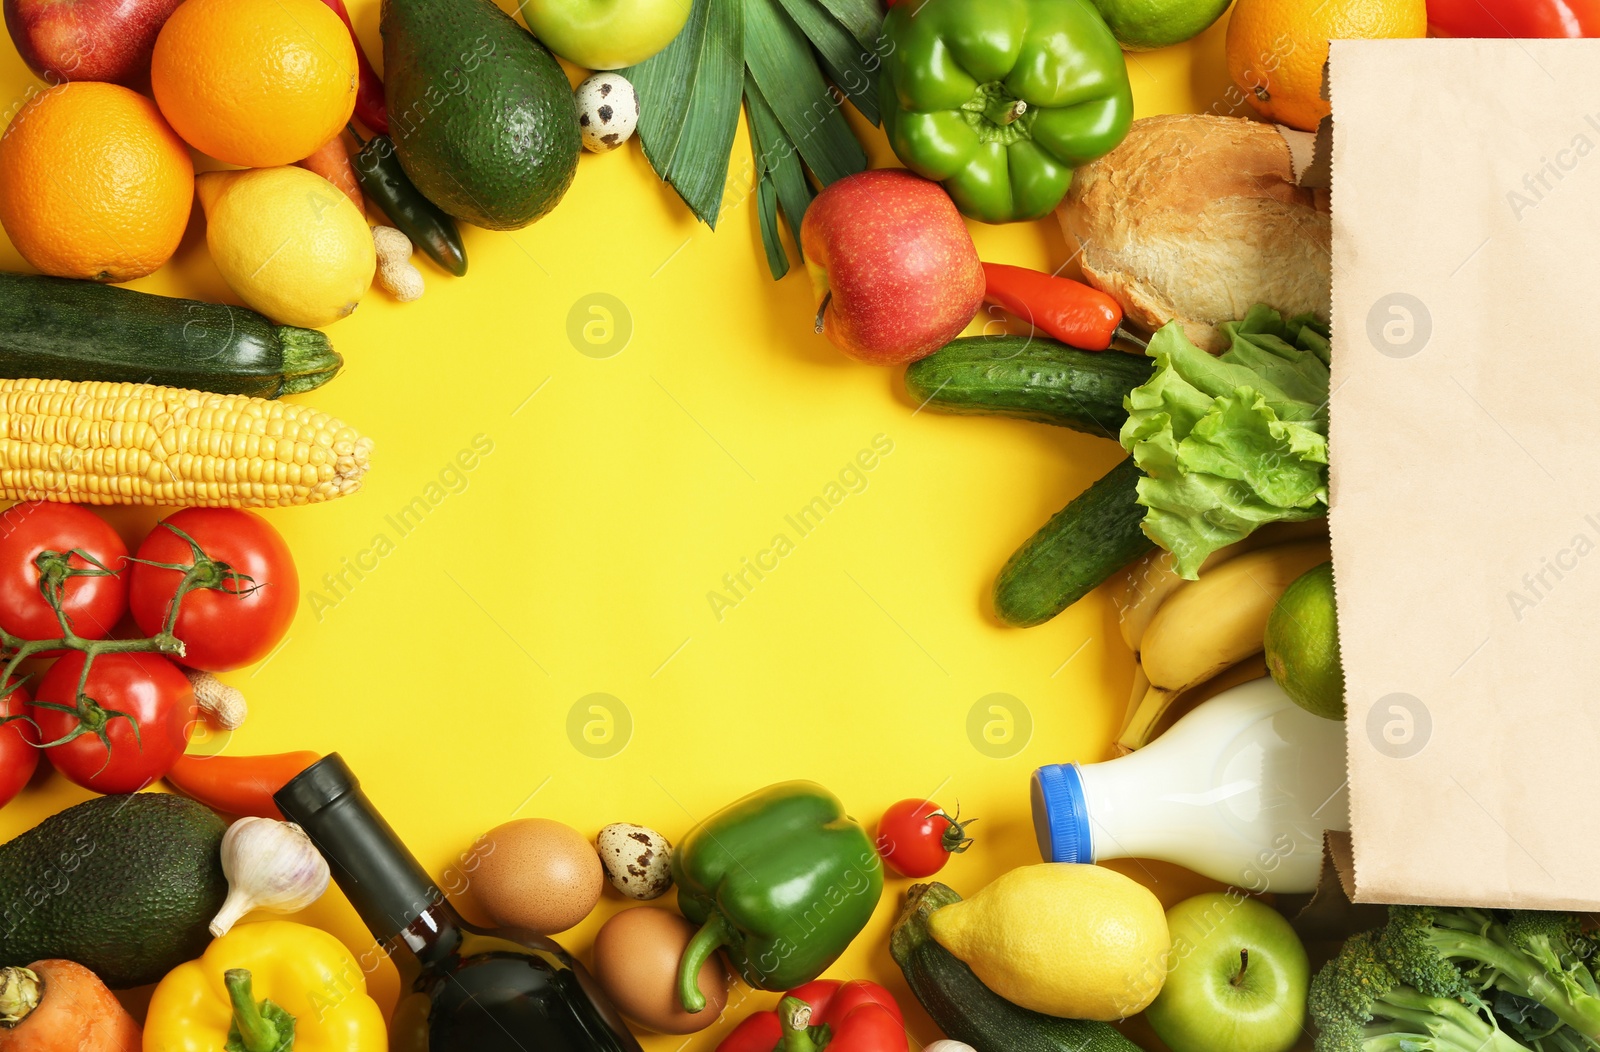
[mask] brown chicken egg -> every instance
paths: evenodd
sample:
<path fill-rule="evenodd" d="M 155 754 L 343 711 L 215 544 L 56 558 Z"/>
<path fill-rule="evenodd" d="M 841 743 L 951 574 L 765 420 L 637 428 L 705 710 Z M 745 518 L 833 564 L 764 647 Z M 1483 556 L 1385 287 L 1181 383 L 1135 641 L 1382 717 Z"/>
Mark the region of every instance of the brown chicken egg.
<path fill-rule="evenodd" d="M 703 964 L 698 974 L 698 986 L 706 1000 L 706 1008 L 695 1014 L 683 1010 L 676 993 L 678 964 L 696 929 L 689 921 L 673 911 L 655 907 L 632 907 L 617 913 L 602 926 L 595 941 L 593 970 L 598 982 L 623 1014 L 643 1028 L 665 1034 L 690 1034 L 704 1029 L 718 1020 L 727 1000 L 728 980 L 720 955 L 714 955 Z"/>
<path fill-rule="evenodd" d="M 516 820 L 498 826 L 484 835 L 477 849 L 478 863 L 470 884 L 479 903 L 498 925 L 524 928 L 543 934 L 553 934 L 569 929 L 586 918 L 598 902 L 605 879 L 604 870 L 592 844 L 579 832 L 557 821 L 535 818 Z"/>

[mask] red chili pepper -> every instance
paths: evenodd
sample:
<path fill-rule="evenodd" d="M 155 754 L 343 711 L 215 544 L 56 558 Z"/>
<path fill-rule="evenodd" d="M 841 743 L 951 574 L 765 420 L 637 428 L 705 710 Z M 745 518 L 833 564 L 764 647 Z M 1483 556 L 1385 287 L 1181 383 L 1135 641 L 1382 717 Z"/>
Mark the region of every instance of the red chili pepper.
<path fill-rule="evenodd" d="M 1428 0 L 1427 8 L 1430 25 L 1437 35 L 1453 37 L 1518 38 L 1572 38 L 1600 36 L 1600 0 Z"/>
<path fill-rule="evenodd" d="M 283 817 L 273 801 L 273 795 L 295 776 L 320 759 L 322 755 L 311 750 L 256 756 L 201 756 L 185 754 L 164 777 L 171 785 L 200 803 L 226 814 L 279 819 Z"/>
<path fill-rule="evenodd" d="M 743 1021 L 717 1047 L 717 1052 L 814 1052 L 823 1046 L 821 1028 L 827 1027 L 826 1052 L 908 1052 L 908 1041 L 901 1012 L 892 995 L 880 985 L 860 980 L 847 981 L 817 980 L 793 989 L 782 998 L 776 1011 L 754 1013 Z"/>
<path fill-rule="evenodd" d="M 388 134 L 389 128 L 387 118 L 384 85 L 364 53 L 343 0 L 322 0 L 343 22 L 348 30 L 357 54 L 359 70 L 358 93 L 355 108 L 355 116 L 366 126 L 377 134 Z"/>
<path fill-rule="evenodd" d="M 1101 351 L 1109 348 L 1123 318 L 1122 308 L 1111 296 L 1080 282 L 1024 268 L 984 262 L 986 281 L 985 300 L 997 305 L 1055 339 L 1082 350 Z"/>

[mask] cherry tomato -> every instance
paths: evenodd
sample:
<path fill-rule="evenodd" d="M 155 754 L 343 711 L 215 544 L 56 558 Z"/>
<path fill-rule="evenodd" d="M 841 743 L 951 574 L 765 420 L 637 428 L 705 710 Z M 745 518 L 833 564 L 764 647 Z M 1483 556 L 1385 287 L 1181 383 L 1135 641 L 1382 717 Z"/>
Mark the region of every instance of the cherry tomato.
<path fill-rule="evenodd" d="M 293 618 L 298 599 L 298 578 L 290 551 L 278 532 L 259 515 L 237 509 L 189 508 L 166 518 L 139 544 L 137 560 L 189 567 L 198 562 L 185 533 L 204 554 L 205 586 L 187 592 L 181 601 L 174 634 L 185 644 L 186 654 L 177 660 L 190 667 L 215 672 L 236 669 L 261 660 L 282 640 Z M 184 576 L 182 571 L 135 562 L 130 577 L 130 600 L 134 618 L 145 635 L 154 635 L 162 629 L 170 605 Z"/>
<path fill-rule="evenodd" d="M 37 766 L 39 750 L 36 746 L 37 738 L 35 727 L 26 719 L 29 699 L 25 688 L 19 687 L 0 700 L 0 722 L 0 743 L 0 807 L 9 802 L 30 780 Z"/>
<path fill-rule="evenodd" d="M 116 532 L 92 511 L 76 505 L 38 501 L 15 504 L 0 515 L 0 628 L 25 640 L 55 639 L 61 635 L 60 624 L 41 590 L 41 574 L 52 574 L 61 588 L 63 610 L 75 633 L 87 639 L 106 639 L 126 611 L 126 573 L 121 573 L 128 550 Z M 41 558 L 46 551 L 60 554 L 41 563 Z M 79 555 L 66 553 L 86 552 L 99 566 Z"/>
<path fill-rule="evenodd" d="M 964 852 L 974 842 L 966 835 L 965 824 L 947 814 L 931 801 L 908 799 L 891 805 L 878 824 L 878 850 L 885 863 L 903 876 L 917 878 L 932 876 L 944 866 L 951 854 Z"/>
<path fill-rule="evenodd" d="M 62 742 L 45 748 L 45 756 L 60 773 L 77 784 L 104 794 L 135 792 L 163 776 L 184 752 L 198 714 L 193 691 L 185 674 L 163 655 L 145 653 L 109 653 L 94 658 L 83 692 L 88 701 L 76 701 L 76 692 L 85 657 L 81 652 L 72 652 L 55 662 L 41 680 L 29 713 L 38 726 L 41 743 Z"/>

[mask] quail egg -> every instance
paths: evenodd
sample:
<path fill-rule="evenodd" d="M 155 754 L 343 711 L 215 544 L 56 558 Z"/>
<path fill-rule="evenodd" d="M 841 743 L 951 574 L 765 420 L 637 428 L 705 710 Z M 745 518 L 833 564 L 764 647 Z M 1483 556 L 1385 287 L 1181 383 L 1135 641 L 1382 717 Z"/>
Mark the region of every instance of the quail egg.
<path fill-rule="evenodd" d="M 618 73 L 605 72 L 592 75 L 579 84 L 575 91 L 583 146 L 594 153 L 606 153 L 626 142 L 634 133 L 639 117 L 639 100 L 633 85 Z"/>

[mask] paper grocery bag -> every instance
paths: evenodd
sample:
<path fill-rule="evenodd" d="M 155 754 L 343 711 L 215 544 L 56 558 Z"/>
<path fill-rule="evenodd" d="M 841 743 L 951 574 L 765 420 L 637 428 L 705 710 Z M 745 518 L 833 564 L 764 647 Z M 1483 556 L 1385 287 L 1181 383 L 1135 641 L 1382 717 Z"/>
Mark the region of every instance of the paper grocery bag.
<path fill-rule="evenodd" d="M 1331 530 L 1347 702 L 1354 897 L 1359 901 L 1600 909 L 1600 462 L 1600 41 L 1338 41 L 1332 48 L 1334 280 L 1331 421 Z"/>

